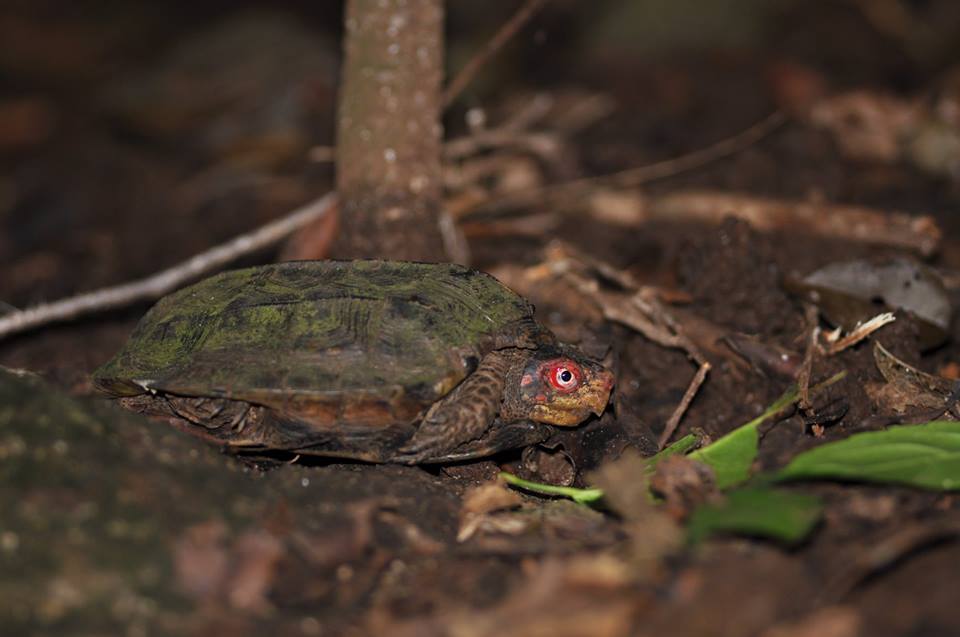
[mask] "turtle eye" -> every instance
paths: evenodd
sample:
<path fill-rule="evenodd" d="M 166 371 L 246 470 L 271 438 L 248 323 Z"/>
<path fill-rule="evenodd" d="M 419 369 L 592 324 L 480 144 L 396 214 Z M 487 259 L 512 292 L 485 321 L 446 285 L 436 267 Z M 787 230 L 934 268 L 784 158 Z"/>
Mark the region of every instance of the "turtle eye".
<path fill-rule="evenodd" d="M 576 366 L 570 364 L 562 363 L 552 367 L 549 371 L 548 376 L 550 384 L 556 389 L 560 391 L 567 392 L 574 390 L 580 384 L 581 372 Z"/>

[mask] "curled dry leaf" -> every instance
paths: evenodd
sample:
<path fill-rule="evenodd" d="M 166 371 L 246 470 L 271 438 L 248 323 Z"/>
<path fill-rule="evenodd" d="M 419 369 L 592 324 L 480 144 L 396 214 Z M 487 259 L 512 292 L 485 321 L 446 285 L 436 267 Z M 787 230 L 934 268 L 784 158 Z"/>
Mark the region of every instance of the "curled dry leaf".
<path fill-rule="evenodd" d="M 940 410 L 949 408 L 947 401 L 955 386 L 955 381 L 929 374 L 913 367 L 894 356 L 879 343 L 874 345 L 874 359 L 877 367 L 886 382 L 882 384 L 868 384 L 865 389 L 870 397 L 884 413 L 893 413 L 902 415 L 917 409 Z"/>

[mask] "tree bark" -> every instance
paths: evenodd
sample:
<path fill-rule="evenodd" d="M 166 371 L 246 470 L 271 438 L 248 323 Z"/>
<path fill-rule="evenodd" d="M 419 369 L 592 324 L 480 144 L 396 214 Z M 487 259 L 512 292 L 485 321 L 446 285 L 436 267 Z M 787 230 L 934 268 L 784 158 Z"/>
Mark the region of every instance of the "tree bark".
<path fill-rule="evenodd" d="M 333 254 L 341 258 L 366 257 L 435 261 L 444 259 L 444 246 L 439 223 L 441 200 L 442 85 L 444 52 L 443 31 L 443 0 L 347 0 L 345 48 L 338 121 L 337 160 L 337 185 L 340 197 L 341 233 Z"/>

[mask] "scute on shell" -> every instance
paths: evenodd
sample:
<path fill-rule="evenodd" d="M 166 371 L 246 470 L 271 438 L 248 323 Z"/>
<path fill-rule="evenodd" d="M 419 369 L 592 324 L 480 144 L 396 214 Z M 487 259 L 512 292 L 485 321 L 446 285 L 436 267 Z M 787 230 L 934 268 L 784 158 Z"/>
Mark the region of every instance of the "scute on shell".
<path fill-rule="evenodd" d="M 492 349 L 511 346 L 532 348 L 553 338 L 534 323 L 532 305 L 488 275 L 455 265 L 370 260 L 290 262 L 225 272 L 163 298 L 141 321 L 124 349 L 94 374 L 96 386 L 119 397 L 154 391 L 181 396 L 211 396 L 251 402 L 283 411 L 334 410 L 338 421 L 350 422 L 350 413 L 376 413 L 380 422 L 410 417 L 443 396 L 471 372 L 481 356 Z"/>

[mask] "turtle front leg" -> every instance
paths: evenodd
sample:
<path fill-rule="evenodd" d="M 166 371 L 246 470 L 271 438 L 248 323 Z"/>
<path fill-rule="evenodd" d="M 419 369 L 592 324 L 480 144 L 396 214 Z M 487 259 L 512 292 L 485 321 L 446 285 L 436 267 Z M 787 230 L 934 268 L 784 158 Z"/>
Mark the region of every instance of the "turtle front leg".
<path fill-rule="evenodd" d="M 508 423 L 502 423 L 497 421 L 481 438 L 467 442 L 446 453 L 442 456 L 425 459 L 422 463 L 441 463 L 458 462 L 486 457 L 501 451 L 534 445 L 546 441 L 554 432 L 550 426 L 530 421 L 523 421 Z"/>
<path fill-rule="evenodd" d="M 440 458 L 461 444 L 481 438 L 499 413 L 507 373 L 518 355 L 515 350 L 497 350 L 486 355 L 481 361 L 477 369 L 446 396 L 429 409 L 415 433 L 405 446 L 401 448 L 393 459 L 397 462 L 415 464 Z"/>

